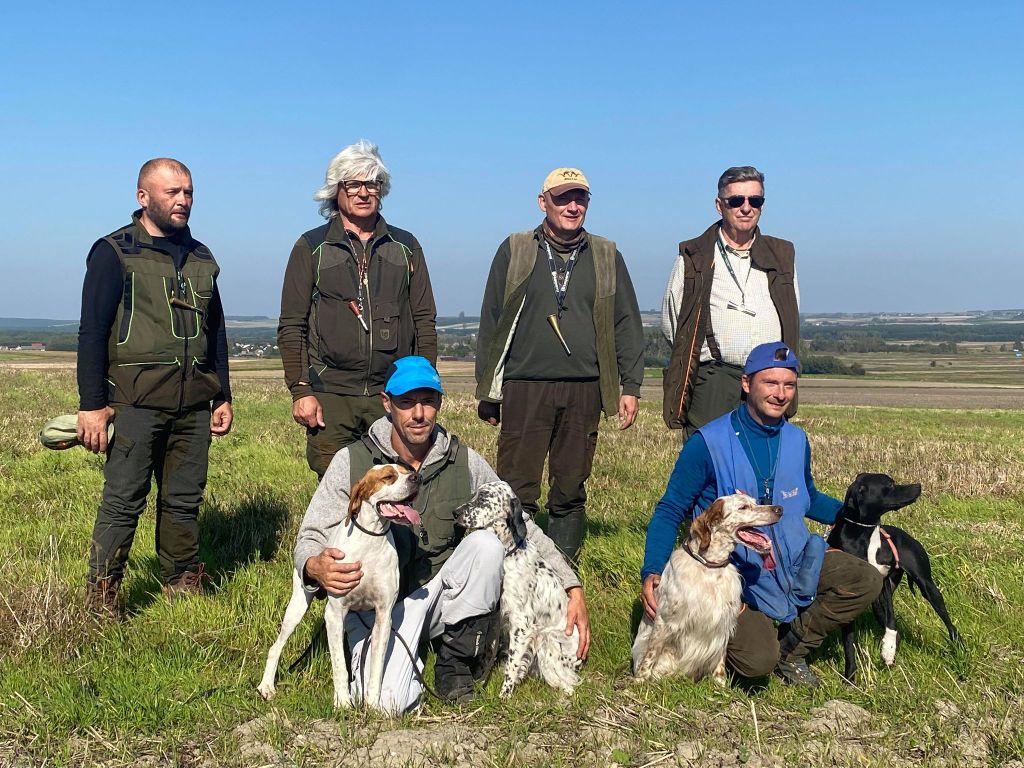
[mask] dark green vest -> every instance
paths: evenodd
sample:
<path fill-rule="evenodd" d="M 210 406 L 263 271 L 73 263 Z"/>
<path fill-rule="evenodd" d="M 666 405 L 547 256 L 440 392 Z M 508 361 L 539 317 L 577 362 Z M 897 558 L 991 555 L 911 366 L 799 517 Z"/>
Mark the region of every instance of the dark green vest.
<path fill-rule="evenodd" d="M 155 245 L 135 214 L 132 223 L 104 238 L 117 252 L 124 278 L 122 299 L 108 339 L 108 379 L 112 387 L 109 403 L 172 411 L 193 408 L 209 403 L 222 389 L 208 354 L 208 332 L 206 312 L 213 295 L 219 269 L 210 250 L 200 242 L 192 239 L 181 270 L 176 270 L 172 257 Z M 195 309 L 171 305 L 173 297 Z"/>
<path fill-rule="evenodd" d="M 454 511 L 473 497 L 468 461 L 468 451 L 461 447 L 457 438 L 449 433 L 449 449 L 439 461 L 421 467 L 422 485 L 412 505 L 421 515 L 421 525 L 415 528 L 393 524 L 391 528 L 399 558 L 401 577 L 399 598 L 405 597 L 435 576 L 461 539 L 462 531 L 455 526 Z M 350 487 L 360 480 L 372 466 L 393 462 L 391 458 L 385 456 L 369 436 L 364 435 L 361 440 L 349 446 L 350 468 Z"/>
<path fill-rule="evenodd" d="M 488 360 L 484 375 L 477 384 L 476 399 L 497 401 L 502 381 L 497 381 L 498 372 L 503 368 L 511 337 L 525 301 L 529 280 L 539 255 L 539 236 L 536 230 L 511 234 L 510 239 L 510 260 L 507 272 L 503 304 L 488 354 Z M 614 325 L 616 282 L 616 246 L 613 241 L 587 233 L 588 246 L 593 254 L 596 279 L 596 289 L 593 314 L 595 328 L 602 409 L 607 416 L 617 415 L 620 388 Z"/>

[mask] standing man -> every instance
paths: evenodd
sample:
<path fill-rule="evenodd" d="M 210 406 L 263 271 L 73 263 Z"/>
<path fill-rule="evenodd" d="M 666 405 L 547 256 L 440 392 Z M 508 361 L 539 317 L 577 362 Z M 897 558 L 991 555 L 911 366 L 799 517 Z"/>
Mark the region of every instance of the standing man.
<path fill-rule="evenodd" d="M 473 685 L 486 677 L 494 656 L 487 650 L 497 636 L 504 549 L 491 531 L 473 531 L 464 537 L 454 522 L 454 510 L 471 499 L 482 484 L 497 480 L 494 472 L 479 455 L 436 422 L 443 401 L 443 387 L 435 368 L 424 357 L 410 356 L 397 361 L 380 397 L 387 415 L 373 424 L 368 434 L 340 451 L 314 494 L 298 532 L 294 564 L 308 591 L 344 595 L 360 584 L 363 563 L 347 560 L 343 551 L 326 547 L 349 505 L 350 490 L 374 464 L 398 462 L 421 474 L 422 484 L 411 504 L 421 515 L 420 530 L 392 527 L 401 567 L 400 599 L 393 611 L 393 626 L 403 643 L 393 643 L 386 656 L 383 684 L 383 709 L 400 713 L 415 707 L 422 692 L 422 662 L 400 647 L 415 650 L 423 639 L 434 639 L 437 649 L 434 690 L 447 702 L 465 702 L 477 697 Z M 540 529 L 527 518 L 527 537 L 555 571 L 569 597 L 566 634 L 579 630 L 578 658 L 585 659 L 589 650 L 589 620 L 582 587 L 576 575 Z M 364 678 L 365 640 L 371 632 L 365 618 L 349 613 L 345 631 L 352 648 L 353 685 L 358 698 Z"/>
<path fill-rule="evenodd" d="M 817 491 L 811 473 L 810 449 L 806 434 L 784 417 L 797 394 L 798 359 L 786 345 L 778 342 L 756 346 L 747 359 L 740 379 L 746 402 L 700 428 L 681 451 L 662 499 L 658 503 L 647 531 L 641 598 L 646 615 L 653 620 L 657 610 L 657 588 L 676 541 L 679 527 L 689 515 L 703 513 L 718 497 L 742 491 L 764 504 L 776 504 L 783 509 L 779 523 L 758 529 L 773 543 L 771 557 L 765 557 L 739 543 L 729 559 L 741 575 L 743 607 L 727 649 L 726 664 L 741 677 L 756 678 L 774 672 L 788 684 L 816 686 L 818 682 L 806 659 L 832 631 L 852 621 L 877 598 L 883 582 L 872 564 L 844 552 L 828 549 L 823 537 L 808 532 L 804 517 L 830 525 L 843 503 Z"/>
<path fill-rule="evenodd" d="M 390 191 L 390 175 L 374 145 L 362 139 L 337 154 L 328 166 L 324 185 L 314 196 L 327 223 L 302 235 L 293 247 L 285 273 L 278 333 L 278 342 L 287 383 L 293 398 L 293 419 L 307 429 L 307 462 L 321 480 L 337 450 L 359 439 L 384 412 L 380 397 L 389 365 L 400 357 L 415 354 L 436 362 L 435 304 L 422 249 L 413 234 L 389 225 L 380 214 L 381 201 Z"/>
<path fill-rule="evenodd" d="M 684 438 L 689 438 L 700 426 L 735 408 L 741 399 L 740 379 L 744 362 L 755 345 L 780 340 L 795 350 L 799 344 L 799 293 L 795 268 L 795 251 L 792 242 L 760 234 L 758 223 L 764 201 L 764 175 L 751 165 L 728 168 L 719 179 L 715 208 L 722 218 L 696 239 L 681 242 L 663 301 L 662 330 L 673 351 L 663 379 L 663 417 L 669 428 L 685 430 Z M 788 416 L 797 412 L 794 398 Z"/>
<path fill-rule="evenodd" d="M 545 218 L 535 230 L 510 235 L 499 247 L 490 269 L 482 305 L 476 356 L 478 415 L 491 425 L 501 424 L 497 453 L 497 475 L 510 484 L 531 516 L 536 516 L 545 457 L 549 457 L 548 535 L 571 560 L 576 559 L 585 527 L 586 481 L 591 472 L 601 410 L 608 416 L 618 415 L 619 429 L 629 429 L 636 417 L 643 374 L 644 336 L 636 296 L 623 259 L 613 242 L 589 233 L 583 227 L 591 196 L 587 178 L 576 168 L 559 168 L 547 175 L 537 202 Z"/>
<path fill-rule="evenodd" d="M 140 206 L 130 224 L 95 242 L 89 254 L 83 289 L 77 368 L 79 394 L 78 439 L 93 453 L 106 453 L 103 493 L 92 537 L 86 603 L 94 613 L 112 617 L 118 615 L 118 592 L 138 522 L 155 475 L 158 490 L 156 544 L 165 594 L 202 593 L 203 563 L 199 561 L 198 512 L 206 483 L 211 435 L 226 435 L 233 424 L 224 317 L 216 280 L 220 270 L 209 248 L 193 238 L 187 225 L 193 201 L 193 185 L 189 169 L 176 159 L 158 158 L 145 163 L 138 174 L 137 199 Z M 117 430 L 109 446 L 107 426 L 114 419 Z"/>

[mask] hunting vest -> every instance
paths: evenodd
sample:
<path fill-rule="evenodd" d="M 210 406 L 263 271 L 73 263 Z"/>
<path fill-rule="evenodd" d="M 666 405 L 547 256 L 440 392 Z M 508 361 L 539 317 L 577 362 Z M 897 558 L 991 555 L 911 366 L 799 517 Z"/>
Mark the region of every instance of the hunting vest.
<path fill-rule="evenodd" d="M 680 243 L 679 254 L 684 263 L 684 291 L 678 314 L 671 357 L 663 375 L 663 419 L 670 429 L 684 428 L 702 346 L 710 331 L 710 299 L 714 274 L 714 257 L 720 222 L 713 225 L 698 238 Z M 800 336 L 799 315 L 794 283 L 795 267 L 795 250 L 792 242 L 760 234 L 758 228 L 750 255 L 753 267 L 767 272 L 769 293 L 779 316 L 783 342 L 794 350 L 798 349 Z M 796 412 L 797 402 L 795 397 L 786 415 L 791 418 Z"/>
<path fill-rule="evenodd" d="M 411 505 L 421 515 L 421 525 L 412 527 L 392 524 L 391 529 L 399 557 L 400 577 L 400 599 L 404 598 L 434 577 L 449 557 L 462 537 L 462 530 L 455 526 L 454 511 L 473 497 L 467 450 L 462 449 L 457 438 L 449 433 L 449 447 L 440 460 L 420 467 L 422 485 Z M 394 462 L 394 458 L 386 456 L 367 434 L 361 440 L 348 446 L 350 462 L 350 487 L 360 480 L 372 466 Z"/>
<path fill-rule="evenodd" d="M 413 267 L 411 257 L 413 242 L 410 233 L 385 226 L 381 219 L 371 240 L 367 242 L 368 262 L 364 285 L 360 286 L 358 258 L 339 218 L 303 234 L 312 254 L 313 283 L 308 328 L 309 380 L 313 390 L 356 395 L 374 395 L 383 390 L 389 365 L 398 358 L 416 353 L 416 334 L 409 293 Z M 351 306 L 357 305 L 362 296 L 362 317 L 358 316 Z"/>
<path fill-rule="evenodd" d="M 511 255 L 506 277 L 503 303 L 490 348 L 487 352 L 487 366 L 477 385 L 476 399 L 501 402 L 505 362 L 526 298 L 526 291 L 539 254 L 539 234 L 535 231 L 513 233 L 509 238 Z M 602 409 L 607 416 L 617 415 L 620 387 L 615 339 L 614 318 L 616 286 L 616 244 L 612 241 L 587 233 L 588 246 L 593 256 L 596 279 L 596 291 L 593 309 Z"/>
<path fill-rule="evenodd" d="M 108 338 L 108 380 L 111 387 L 109 402 L 113 405 L 126 405 L 170 411 L 193 409 L 209 403 L 221 390 L 220 382 L 209 356 L 207 314 L 220 270 L 211 252 L 204 244 L 190 238 L 184 263 L 178 271 L 170 254 L 154 245 L 152 238 L 142 225 L 137 211 L 131 223 L 103 239 L 113 247 L 119 259 L 123 275 L 122 298 Z"/>

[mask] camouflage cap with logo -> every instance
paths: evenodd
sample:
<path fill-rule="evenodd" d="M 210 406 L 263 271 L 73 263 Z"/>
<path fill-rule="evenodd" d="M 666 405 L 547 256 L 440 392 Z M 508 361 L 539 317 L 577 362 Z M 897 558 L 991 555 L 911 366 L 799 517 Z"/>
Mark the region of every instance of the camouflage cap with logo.
<path fill-rule="evenodd" d="M 40 431 L 38 437 L 41 444 L 48 449 L 57 450 L 64 450 L 80 444 L 77 435 L 77 414 L 68 414 L 56 417 L 47 422 Z M 112 421 L 108 426 L 108 442 L 113 440 L 114 430 L 114 425 Z"/>
<path fill-rule="evenodd" d="M 589 192 L 589 182 L 581 170 L 574 168 L 557 168 L 548 174 L 542 186 L 542 194 L 549 192 L 553 195 L 559 195 L 573 189 L 582 189 Z"/>

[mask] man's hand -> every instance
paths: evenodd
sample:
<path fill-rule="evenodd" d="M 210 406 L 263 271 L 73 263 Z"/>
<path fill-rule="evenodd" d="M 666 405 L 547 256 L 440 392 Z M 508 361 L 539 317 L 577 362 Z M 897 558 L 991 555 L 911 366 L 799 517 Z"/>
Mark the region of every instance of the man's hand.
<path fill-rule="evenodd" d="M 487 401 L 480 401 L 478 405 L 478 417 L 492 426 L 497 426 L 500 422 L 500 403 L 496 403 Z"/>
<path fill-rule="evenodd" d="M 230 431 L 233 421 L 233 413 L 231 404 L 225 401 L 215 408 L 211 415 L 211 423 L 210 430 L 212 435 L 217 436 L 221 436 L 225 435 Z"/>
<path fill-rule="evenodd" d="M 315 580 L 331 595 L 342 596 L 346 595 L 358 586 L 363 575 L 360 562 L 344 562 L 344 553 L 336 548 L 327 548 L 319 555 L 307 559 L 304 568 L 306 575 Z"/>
<path fill-rule="evenodd" d="M 81 444 L 93 453 L 104 453 L 108 446 L 108 425 L 115 415 L 114 409 L 108 406 L 99 409 L 87 411 L 79 411 L 77 417 L 77 437 Z"/>
<path fill-rule="evenodd" d="M 621 395 L 619 399 L 618 411 L 619 429 L 624 430 L 632 426 L 636 418 L 638 410 L 638 397 L 630 395 Z"/>
<path fill-rule="evenodd" d="M 655 619 L 657 608 L 656 590 L 661 580 L 661 576 L 656 574 L 650 574 L 645 579 L 643 583 L 641 595 L 645 615 L 652 621 Z"/>
<path fill-rule="evenodd" d="M 590 629 L 588 613 L 583 588 L 577 586 L 567 590 L 569 601 L 567 609 L 567 616 L 566 635 L 571 636 L 574 627 L 578 627 L 579 635 L 577 657 L 581 660 L 586 660 L 589 651 L 590 637 Z"/>
<path fill-rule="evenodd" d="M 317 398 L 311 394 L 298 399 L 293 402 L 293 418 L 297 423 L 310 429 L 321 428 L 325 427 L 322 408 Z"/>

